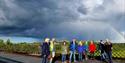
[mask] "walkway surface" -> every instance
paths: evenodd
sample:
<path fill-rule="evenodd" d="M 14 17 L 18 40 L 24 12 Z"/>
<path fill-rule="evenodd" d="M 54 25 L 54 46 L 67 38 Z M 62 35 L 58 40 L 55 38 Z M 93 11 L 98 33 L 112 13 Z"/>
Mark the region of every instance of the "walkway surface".
<path fill-rule="evenodd" d="M 76 62 L 74 63 L 105 63 L 107 62 L 102 62 L 98 60 L 86 60 L 88 61 Z M 117 60 L 113 60 L 113 63 L 125 63 L 125 61 Z M 63 63 L 61 61 L 57 61 L 54 63 Z M 68 63 L 68 62 L 67 61 L 67 63 Z"/>
<path fill-rule="evenodd" d="M 17 54 L 13 54 L 0 52 L 0 63 L 41 63 L 41 58 L 29 56 L 26 56 Z M 86 60 L 88 61 L 78 62 L 75 63 L 105 63 L 98 60 Z M 125 63 L 125 61 L 117 60 L 113 60 L 113 63 Z M 54 63 L 63 63 L 61 61 L 57 61 Z M 68 62 L 67 61 L 67 63 L 68 63 Z"/>
<path fill-rule="evenodd" d="M 26 56 L 17 54 L 12 54 L 0 52 L 0 63 L 40 63 L 41 62 L 41 58 L 34 57 L 30 56 Z"/>

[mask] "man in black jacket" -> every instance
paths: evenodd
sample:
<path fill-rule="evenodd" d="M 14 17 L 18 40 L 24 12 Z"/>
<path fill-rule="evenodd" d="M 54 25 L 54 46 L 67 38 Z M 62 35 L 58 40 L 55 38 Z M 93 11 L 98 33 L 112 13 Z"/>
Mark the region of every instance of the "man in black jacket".
<path fill-rule="evenodd" d="M 105 60 L 106 56 L 105 49 L 105 44 L 103 40 L 100 40 L 99 45 L 99 49 L 101 53 L 101 61 Z"/>
<path fill-rule="evenodd" d="M 48 58 L 50 54 L 49 44 L 49 40 L 51 39 L 48 38 L 47 37 L 41 46 L 42 52 L 42 63 L 49 63 Z"/>
<path fill-rule="evenodd" d="M 105 45 L 105 51 L 109 60 L 109 63 L 112 63 L 112 44 L 107 38 Z"/>

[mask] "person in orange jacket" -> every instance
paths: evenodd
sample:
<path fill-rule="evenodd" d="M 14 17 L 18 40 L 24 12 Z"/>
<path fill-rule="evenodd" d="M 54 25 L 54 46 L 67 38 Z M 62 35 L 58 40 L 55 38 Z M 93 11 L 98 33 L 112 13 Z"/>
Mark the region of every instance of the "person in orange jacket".
<path fill-rule="evenodd" d="M 95 46 L 94 41 L 90 41 L 89 47 L 90 57 L 92 59 L 94 59 L 94 54 L 96 50 L 96 44 Z"/>

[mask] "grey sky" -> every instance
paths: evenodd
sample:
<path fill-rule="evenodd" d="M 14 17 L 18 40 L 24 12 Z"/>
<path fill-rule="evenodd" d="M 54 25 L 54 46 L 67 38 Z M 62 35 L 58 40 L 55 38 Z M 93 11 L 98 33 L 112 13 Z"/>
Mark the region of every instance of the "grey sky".
<path fill-rule="evenodd" d="M 121 32 L 125 30 L 125 1 L 123 0 L 0 0 L 0 35 L 13 36 L 21 36 L 36 37 L 40 38 L 47 37 L 68 38 L 79 37 L 77 38 L 84 39 L 102 39 L 109 38 L 109 35 L 107 31 L 110 31 L 117 35 L 120 31 Z M 118 33 L 117 33 L 111 30 L 113 29 L 116 31 L 118 31 Z"/>

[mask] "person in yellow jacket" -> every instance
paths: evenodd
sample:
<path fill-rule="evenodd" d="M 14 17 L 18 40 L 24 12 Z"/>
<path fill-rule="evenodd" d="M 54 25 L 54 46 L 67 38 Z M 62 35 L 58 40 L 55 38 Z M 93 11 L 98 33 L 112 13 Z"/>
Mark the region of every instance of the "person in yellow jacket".
<path fill-rule="evenodd" d="M 53 63 L 53 59 L 55 56 L 55 49 L 54 45 L 55 47 L 54 43 L 55 45 L 54 41 L 55 43 L 55 38 L 51 38 L 53 39 L 50 41 L 50 55 L 51 55 L 50 59 L 50 63 Z"/>

